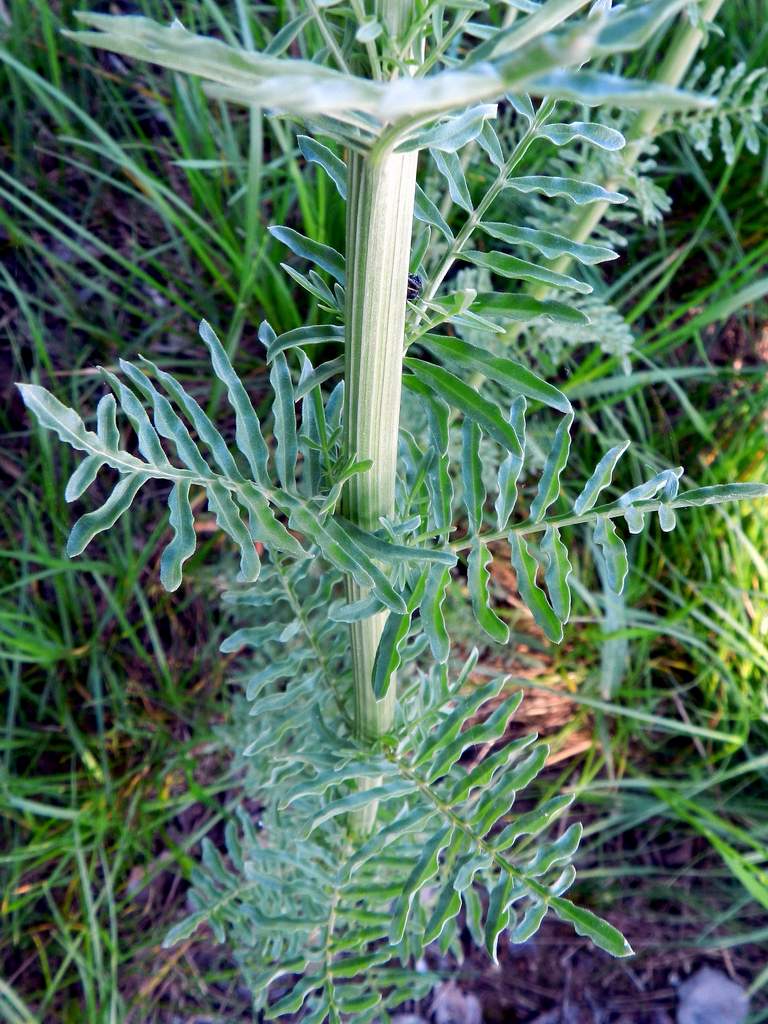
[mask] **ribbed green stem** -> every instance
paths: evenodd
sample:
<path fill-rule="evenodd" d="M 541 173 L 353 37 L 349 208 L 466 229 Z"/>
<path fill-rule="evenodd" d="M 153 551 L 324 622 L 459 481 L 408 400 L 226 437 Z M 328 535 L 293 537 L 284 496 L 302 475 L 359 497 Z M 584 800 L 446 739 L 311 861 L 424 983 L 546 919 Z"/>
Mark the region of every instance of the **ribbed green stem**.
<path fill-rule="evenodd" d="M 393 515 L 408 273 L 417 162 L 417 154 L 389 155 L 375 163 L 360 154 L 351 154 L 348 168 L 344 441 L 347 454 L 374 463 L 369 471 L 352 477 L 343 496 L 344 515 L 367 531 L 378 528 L 380 517 Z M 373 662 L 387 614 L 383 612 L 350 626 L 354 685 L 354 718 L 357 737 L 369 742 L 388 730 L 393 720 L 396 696 L 394 680 L 385 699 L 376 701 L 371 686 Z M 358 601 L 366 595 L 353 580 L 347 579 L 348 600 Z"/>

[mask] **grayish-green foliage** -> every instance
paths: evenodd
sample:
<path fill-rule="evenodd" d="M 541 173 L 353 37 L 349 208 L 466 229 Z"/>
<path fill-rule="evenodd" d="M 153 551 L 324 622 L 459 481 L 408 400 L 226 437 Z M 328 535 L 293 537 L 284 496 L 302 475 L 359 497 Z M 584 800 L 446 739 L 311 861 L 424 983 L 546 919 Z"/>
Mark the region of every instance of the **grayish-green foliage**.
<path fill-rule="evenodd" d="M 21 385 L 23 397 L 40 424 L 85 455 L 66 487 L 67 500 L 79 500 L 100 472 L 110 495 L 74 525 L 67 550 L 78 555 L 98 533 L 115 525 L 148 480 L 166 482 L 172 536 L 162 555 L 161 582 L 173 591 L 196 548 L 194 489 L 198 489 L 239 558 L 239 574 L 227 600 L 243 625 L 222 645 L 225 653 L 247 648 L 253 667 L 244 684 L 250 711 L 245 759 L 265 806 L 260 831 L 244 810 L 227 830 L 225 850 L 207 843 L 192 888 L 193 911 L 167 938 L 176 942 L 207 922 L 221 941 L 229 936 L 267 1019 L 302 1011 L 306 1021 L 372 1020 L 430 988 L 431 978 L 413 972 L 415 958 L 433 941 L 460 954 L 458 915 L 493 958 L 502 933 L 513 943 L 529 940 L 549 910 L 616 956 L 631 952 L 616 929 L 566 899 L 581 827 L 573 823 L 555 839 L 547 830 L 570 804 L 570 795 L 511 807 L 546 764 L 547 748 L 530 735 L 509 739 L 508 724 L 518 702 L 502 677 L 481 688 L 468 684 L 474 657 L 455 675 L 443 606 L 448 586 L 465 579 L 477 624 L 494 642 L 505 643 L 510 631 L 490 592 L 491 545 L 501 541 L 515 570 L 519 594 L 548 638 L 559 643 L 572 610 L 570 551 L 586 529 L 607 587 L 620 594 L 630 566 L 621 532 L 639 533 L 656 514 L 662 530 L 673 530 L 677 509 L 768 495 L 768 486 L 743 484 L 679 491 L 681 468 L 667 468 L 622 494 L 611 483 L 626 440 L 607 450 L 587 480 L 573 480 L 568 464 L 576 413 L 568 394 L 497 348 L 509 325 L 547 323 L 586 326 L 595 307 L 583 270 L 617 257 L 610 238 L 575 243 L 547 211 L 553 202 L 624 204 L 625 195 L 584 175 L 584 152 L 611 157 L 625 144 L 621 132 L 597 119 L 572 118 L 572 103 L 692 106 L 690 95 L 581 66 L 643 45 L 684 3 L 664 0 L 568 19 L 583 3 L 518 3 L 525 16 L 499 25 L 486 24 L 484 2 L 439 5 L 458 28 L 446 39 L 424 3 L 411 5 L 409 34 L 435 30 L 434 57 L 412 77 L 366 79 L 328 63 L 363 46 L 378 70 L 403 67 L 405 50 L 384 21 L 357 20 L 355 4 L 318 5 L 286 26 L 266 53 L 249 52 L 140 19 L 84 15 L 83 41 L 202 76 L 218 97 L 287 113 L 326 138 L 299 136 L 300 150 L 346 197 L 347 173 L 333 140 L 363 152 L 427 150 L 431 173 L 467 221 L 456 235 L 428 190 L 417 189 L 412 269 L 425 279 L 424 293 L 409 303 L 403 385 L 423 416 L 424 429 L 402 429 L 395 515 L 367 533 L 338 514 L 345 480 L 372 467 L 342 449 L 343 351 L 314 366 L 306 350 L 344 343 L 345 256 L 287 226 L 270 229 L 301 264 L 284 268 L 332 322 L 276 334 L 266 322 L 258 332 L 270 367 L 271 411 L 264 423 L 213 330 L 204 322 L 199 330 L 235 418 L 229 441 L 177 379 L 148 361 L 103 374 L 112 391 L 100 400 L 93 426 L 39 385 Z M 375 745 L 353 740 L 347 623 L 388 612 L 372 675 L 375 695 L 384 696 L 397 672 L 400 692 L 394 728 Z M 313 62 L 282 57 L 310 20 L 321 24 L 328 48 Z M 496 281 L 500 291 L 444 287 L 448 273 L 460 259 Z M 468 145 L 487 155 L 492 181 L 481 199 L 466 174 Z M 524 174 L 524 156 L 534 142 L 554 148 L 550 174 Z M 495 198 L 538 205 L 513 224 L 488 215 Z M 350 831 L 350 814 L 377 805 L 376 829 L 362 841 Z M 472 25 L 480 43 L 463 55 L 452 44 Z M 491 445 L 499 471 L 489 490 L 482 458 Z M 341 583 L 350 576 L 368 596 L 349 604 Z M 742 97 L 761 88 L 755 77 L 730 91 Z M 565 274 L 547 264 L 563 256 L 578 266 Z M 531 458 L 531 418 L 544 425 Z M 508 133 L 494 130 L 502 98 Z M 534 289 L 556 290 L 557 298 L 536 298 Z M 521 489 L 537 466 L 533 491 Z"/>
<path fill-rule="evenodd" d="M 764 142 L 766 119 L 768 111 L 768 67 L 759 67 L 748 70 L 745 64 L 740 62 L 730 69 L 719 66 L 705 84 L 701 81 L 706 68 L 701 62 L 694 68 L 688 80 L 688 86 L 699 90 L 716 101 L 716 106 L 712 109 L 694 114 L 679 115 L 679 119 L 688 130 L 694 146 L 707 159 L 711 159 L 713 142 L 719 143 L 727 164 L 732 164 L 736 158 L 736 143 L 741 135 L 748 151 L 756 155 Z"/>

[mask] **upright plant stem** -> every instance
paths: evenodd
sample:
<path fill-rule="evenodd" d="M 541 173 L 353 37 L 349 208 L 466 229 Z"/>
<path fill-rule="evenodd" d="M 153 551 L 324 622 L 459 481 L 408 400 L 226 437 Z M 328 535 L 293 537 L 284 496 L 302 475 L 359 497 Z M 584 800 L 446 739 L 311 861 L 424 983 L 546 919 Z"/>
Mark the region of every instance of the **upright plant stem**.
<path fill-rule="evenodd" d="M 348 168 L 344 438 L 346 453 L 374 463 L 369 471 L 351 477 L 344 496 L 343 509 L 345 516 L 368 531 L 378 529 L 380 517 L 394 514 L 395 483 L 408 272 L 416 176 L 417 154 L 389 154 L 377 161 L 352 153 Z M 376 701 L 371 686 L 373 662 L 387 613 L 383 612 L 350 625 L 354 684 L 354 718 L 356 735 L 363 741 L 373 741 L 392 725 L 396 698 L 394 680 L 385 699 Z M 349 577 L 346 592 L 350 602 L 364 598 L 367 594 Z"/>

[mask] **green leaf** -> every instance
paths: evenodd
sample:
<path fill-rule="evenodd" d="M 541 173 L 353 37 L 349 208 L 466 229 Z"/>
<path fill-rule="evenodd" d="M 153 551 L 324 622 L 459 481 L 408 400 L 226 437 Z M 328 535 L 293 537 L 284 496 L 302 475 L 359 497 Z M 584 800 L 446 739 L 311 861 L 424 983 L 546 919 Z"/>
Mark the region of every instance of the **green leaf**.
<path fill-rule="evenodd" d="M 322 986 L 324 982 L 322 975 L 318 976 L 307 974 L 295 983 L 287 995 L 268 1007 L 264 1015 L 264 1020 L 274 1020 L 284 1015 L 298 1013 L 311 993 Z"/>
<path fill-rule="evenodd" d="M 408 377 L 407 381 L 409 386 L 421 397 L 426 411 L 430 434 L 431 443 L 437 452 L 443 455 L 447 455 L 450 441 L 450 408 L 448 404 L 432 392 L 428 386 L 416 379 Z"/>
<path fill-rule="evenodd" d="M 541 193 L 551 198 L 559 196 L 563 196 L 577 205 L 583 205 L 598 201 L 620 204 L 626 202 L 627 197 L 619 193 L 607 190 L 600 186 L 590 183 L 571 178 L 535 175 L 509 179 L 505 186 L 521 193 L 529 193 L 534 192 Z"/>
<path fill-rule="evenodd" d="M 633 950 L 622 934 L 614 927 L 585 908 L 578 907 L 568 900 L 561 897 L 552 897 L 549 902 L 551 907 L 559 918 L 572 924 L 577 934 L 589 938 L 600 948 L 617 957 L 624 957 L 633 955 Z"/>
<path fill-rule="evenodd" d="M 302 464 L 303 490 L 305 497 L 311 498 L 319 491 L 322 480 L 322 468 L 321 453 L 325 428 L 323 401 L 319 388 L 315 388 L 301 398 L 301 431 L 299 440 L 303 460 Z M 304 355 L 302 359 L 302 369 L 299 380 L 298 393 L 302 391 L 309 378 L 316 372 L 309 358 Z"/>
<path fill-rule="evenodd" d="M 510 932 L 510 942 L 514 944 L 520 944 L 529 941 L 537 932 L 547 912 L 547 904 L 543 902 L 530 904 L 522 918 Z"/>
<path fill-rule="evenodd" d="M 297 135 L 297 141 L 301 152 L 306 161 L 315 163 L 323 168 L 335 186 L 342 199 L 347 200 L 347 169 L 342 160 L 338 157 L 327 147 L 315 139 L 305 135 Z"/>
<path fill-rule="evenodd" d="M 459 869 L 456 874 L 454 884 L 456 891 L 464 893 L 472 883 L 475 875 L 480 871 L 484 871 L 488 869 L 492 862 L 491 854 L 482 849 L 480 852 L 475 852 L 468 855 L 460 862 Z"/>
<path fill-rule="evenodd" d="M 495 507 L 497 519 L 497 529 L 502 530 L 506 528 L 517 501 L 517 483 L 523 463 L 523 457 L 511 452 L 505 456 L 500 466 L 498 477 L 498 492 L 495 502 Z M 521 450 L 525 451 L 525 423 L 526 401 L 524 395 L 520 395 L 512 401 L 510 408 L 509 421 L 519 438 Z"/>
<path fill-rule="evenodd" d="M 366 991 L 352 992 L 348 985 L 340 990 L 338 997 L 339 1009 L 346 1014 L 355 1014 L 354 1019 L 362 1024 L 366 1024 L 376 1018 L 369 1015 L 362 1016 L 363 1011 L 377 1007 L 382 1001 L 383 997 L 380 991 Z"/>
<path fill-rule="evenodd" d="M 514 111 L 529 124 L 534 120 L 535 112 L 530 97 L 524 93 L 518 94 L 508 93 L 506 97 Z"/>
<path fill-rule="evenodd" d="M 238 576 L 238 582 L 254 582 L 260 574 L 260 560 L 255 548 L 253 539 L 242 521 L 238 507 L 227 489 L 221 484 L 212 482 L 207 488 L 208 506 L 215 516 L 217 524 L 240 548 L 240 572 Z"/>
<path fill-rule="evenodd" d="M 296 464 L 298 449 L 295 414 L 295 398 L 292 380 L 285 357 L 281 352 L 275 356 L 270 374 L 270 381 L 274 394 L 272 409 L 274 418 L 274 434 L 276 441 L 275 461 L 279 480 L 284 488 L 295 489 L 296 483 Z"/>
<path fill-rule="evenodd" d="M 199 332 L 210 353 L 214 372 L 225 385 L 230 403 L 235 412 L 236 422 L 236 442 L 239 450 L 245 455 L 252 473 L 254 482 L 267 486 L 270 484 L 267 467 L 268 461 L 268 451 L 262 435 L 259 420 L 244 386 L 234 370 L 226 352 L 208 323 L 203 320 L 200 325 Z"/>
<path fill-rule="evenodd" d="M 572 572 L 572 567 L 568 557 L 568 551 L 556 527 L 548 526 L 541 542 L 541 550 L 546 560 L 545 581 L 553 610 L 562 623 L 566 623 L 570 617 L 571 605 L 571 595 L 568 580 Z"/>
<path fill-rule="evenodd" d="M 304 12 L 289 20 L 272 38 L 264 51 L 265 55 L 278 56 L 288 49 L 300 33 L 303 28 L 312 18 L 312 12 Z"/>
<path fill-rule="evenodd" d="M 550 300 L 539 300 L 524 293 L 504 292 L 486 292 L 479 294 L 473 306 L 478 313 L 487 316 L 495 316 L 519 322 L 532 322 L 538 319 L 543 319 L 555 322 L 585 325 L 590 323 L 589 317 L 582 311 L 561 302 Z"/>
<path fill-rule="evenodd" d="M 437 940 L 442 933 L 448 921 L 456 917 L 461 910 L 461 894 L 449 883 L 442 889 L 431 915 L 427 923 L 422 942 L 427 945 Z"/>
<path fill-rule="evenodd" d="M 344 339 L 344 328 L 333 325 L 316 325 L 296 328 L 273 338 L 267 347 L 267 361 L 271 362 L 278 354 L 292 347 L 298 347 L 302 348 L 309 345 L 336 343 L 342 343 Z"/>
<path fill-rule="evenodd" d="M 390 612 L 381 635 L 375 656 L 372 675 L 372 689 L 378 701 L 387 695 L 393 677 L 401 665 L 402 657 L 401 648 L 408 638 L 413 614 L 420 604 L 424 593 L 428 570 L 424 569 L 421 573 L 413 590 L 407 600 L 405 613 Z"/>
<path fill-rule="evenodd" d="M 610 485 L 615 467 L 621 457 L 629 446 L 630 442 L 626 441 L 613 447 L 601 458 L 592 474 L 574 503 L 573 510 L 579 516 L 592 508 L 603 489 Z"/>
<path fill-rule="evenodd" d="M 345 285 L 345 262 L 341 254 L 331 247 L 318 242 L 303 235 L 293 229 L 283 226 L 272 226 L 268 228 L 270 234 L 289 248 L 295 255 L 308 260 L 327 272 L 341 285 Z"/>
<path fill-rule="evenodd" d="M 536 582 L 537 562 L 530 553 L 526 539 L 513 530 L 509 536 L 511 551 L 511 561 L 516 573 L 518 590 L 523 601 L 533 615 L 535 620 L 548 638 L 555 643 L 561 643 L 563 636 L 563 625 L 549 603 L 546 596 Z"/>
<path fill-rule="evenodd" d="M 554 123 L 544 124 L 538 131 L 538 135 L 547 139 L 559 147 L 569 144 L 575 140 L 583 140 L 603 150 L 612 151 L 621 150 L 625 145 L 626 140 L 619 131 L 598 123 L 573 122 L 568 124 Z"/>
<path fill-rule="evenodd" d="M 459 258 L 504 277 L 543 283 L 555 288 L 568 289 L 583 294 L 589 294 L 593 290 L 591 286 L 570 276 L 556 272 L 502 252 L 463 251 L 459 254 Z"/>
<path fill-rule="evenodd" d="M 474 538 L 468 559 L 467 578 L 474 614 L 479 624 L 494 641 L 501 644 L 507 643 L 509 638 L 509 627 L 498 617 L 491 607 L 489 589 L 490 575 L 487 568 L 492 559 L 488 546 Z"/>
<path fill-rule="evenodd" d="M 453 153 L 478 137 L 482 131 L 487 119 L 496 117 L 498 107 L 494 104 L 484 104 L 468 108 L 464 112 L 418 134 L 398 146 L 396 152 L 408 152 L 418 149 L 426 148 L 444 152 Z"/>
<path fill-rule="evenodd" d="M 597 52 L 605 55 L 631 51 L 645 44 L 662 25 L 687 5 L 687 0 L 651 0 L 628 9 L 621 9 L 610 12 L 599 32 L 597 40 L 598 47 Z"/>
<path fill-rule="evenodd" d="M 513 245 L 526 245 L 535 249 L 547 259 L 555 259 L 566 254 L 587 266 L 618 258 L 618 254 L 609 248 L 592 244 L 574 242 L 567 237 L 546 231 L 494 222 L 482 222 L 480 226 L 483 231 L 492 236 Z"/>
<path fill-rule="evenodd" d="M 423 229 L 414 232 L 415 238 L 412 247 L 409 263 L 409 273 L 414 274 L 418 273 L 425 255 L 430 249 L 432 238 L 432 229 L 430 225 L 426 225 Z"/>
<path fill-rule="evenodd" d="M 467 416 L 473 419 L 492 437 L 506 449 L 522 456 L 522 452 L 518 438 L 510 424 L 505 420 L 498 406 L 479 395 L 474 389 L 441 367 L 418 359 L 406 358 L 403 362 L 416 376 L 450 404 L 458 408 Z"/>
<path fill-rule="evenodd" d="M 99 509 L 84 515 L 75 523 L 68 538 L 66 550 L 69 557 L 74 557 L 80 554 L 97 534 L 110 528 L 130 506 L 137 493 L 150 477 L 146 474 L 132 474 L 124 476 L 120 479 L 109 497 Z"/>
<path fill-rule="evenodd" d="M 227 45 L 222 41 L 189 33 L 176 21 L 169 28 L 144 17 L 129 16 L 117 17 L 76 11 L 77 20 L 95 30 L 66 34 L 77 41 L 201 77 L 218 84 L 220 92 L 239 102 L 303 114 L 332 114 L 342 120 L 349 110 L 376 110 L 382 98 L 382 88 L 375 83 L 330 69 L 306 60 L 287 59 Z"/>
<path fill-rule="evenodd" d="M 479 895 L 475 889 L 470 887 L 466 887 L 462 894 L 462 898 L 465 908 L 465 918 L 466 926 L 469 932 L 474 945 L 478 948 L 482 948 L 484 939 L 482 924 L 482 916 L 483 910 Z"/>
<path fill-rule="evenodd" d="M 448 713 L 438 728 L 427 737 L 417 751 L 413 763 L 413 768 L 421 767 L 437 754 L 439 756 L 458 735 L 465 721 L 469 718 L 486 702 L 496 697 L 502 690 L 506 681 L 505 677 L 500 676 L 486 684 L 472 689 L 467 695 L 459 699 L 455 708 Z M 475 649 L 467 662 L 465 675 L 469 674 L 477 662 L 477 653 Z"/>
<path fill-rule="evenodd" d="M 358 810 L 372 803 L 382 803 L 401 798 L 413 791 L 413 783 L 406 779 L 394 779 L 390 782 L 364 790 L 356 790 L 338 799 L 324 805 L 322 810 L 313 818 L 306 830 L 305 837 L 309 835 L 327 821 L 345 814 Z"/>
<path fill-rule="evenodd" d="M 431 152 L 436 166 L 447 182 L 450 196 L 453 202 L 471 214 L 474 209 L 460 160 L 454 152 L 441 152 L 438 150 Z"/>
<path fill-rule="evenodd" d="M 538 774 L 546 759 L 547 752 L 541 755 L 534 751 L 535 766 L 530 758 L 512 772 L 501 773 L 511 760 L 516 759 L 522 750 L 535 741 L 536 736 L 532 734 L 518 740 L 505 743 L 501 749 L 482 758 L 479 763 L 456 782 L 448 798 L 449 802 L 454 805 L 464 800 L 476 789 L 483 789 L 487 792 L 493 792 L 500 783 L 506 790 L 510 779 L 518 779 L 517 788 L 523 788 Z M 506 718 L 511 718 L 517 710 L 522 700 L 522 694 L 517 694 L 506 702 Z"/>
<path fill-rule="evenodd" d="M 414 217 L 421 222 L 434 227 L 441 232 L 448 242 L 452 242 L 454 237 L 451 230 L 440 213 L 437 207 L 417 183 L 415 194 Z"/>
<path fill-rule="evenodd" d="M 670 529 L 674 527 L 673 501 L 676 497 L 679 486 L 679 479 L 684 471 L 682 467 L 675 468 L 663 470 L 644 482 L 628 491 L 619 498 L 618 504 L 626 508 L 624 515 L 631 534 L 639 533 L 644 525 L 645 514 L 643 509 L 635 507 L 635 503 L 656 497 L 661 492 L 666 505 L 659 510 L 662 529 Z"/>
<path fill-rule="evenodd" d="M 540 42 L 542 35 L 550 43 L 554 42 L 554 35 L 544 36 L 548 32 L 559 27 L 564 20 L 584 6 L 586 2 L 578 0 L 546 0 L 542 3 L 528 3 L 524 1 L 514 5 L 527 16 L 516 19 L 502 29 L 495 32 L 484 42 L 469 53 L 468 63 L 472 64 L 478 61 L 517 53 L 531 42 Z M 597 35 L 597 27 L 582 23 L 579 27 L 588 40 L 592 34 Z M 534 116 L 531 107 L 530 118 Z"/>
<path fill-rule="evenodd" d="M 545 763 L 550 750 L 546 744 L 539 744 L 528 758 L 512 770 L 506 770 L 497 775 L 492 786 L 487 787 L 474 808 L 471 818 L 473 828 L 477 829 L 479 835 L 484 835 L 498 822 L 507 816 L 516 798 L 517 792 L 533 778 L 537 775 Z M 506 742 L 501 751 L 485 759 L 492 767 L 495 759 L 500 765 L 515 759 L 539 738 L 535 732 L 513 741 Z M 516 697 L 509 698 L 507 703 L 510 708 L 510 713 L 514 712 L 522 699 L 522 695 L 519 691 Z M 473 770 L 469 775 L 476 775 L 477 779 L 491 778 L 484 773 Z"/>
<path fill-rule="evenodd" d="M 540 378 L 525 366 L 505 357 L 491 355 L 485 350 L 454 337 L 428 334 L 421 339 L 429 348 L 446 361 L 471 371 L 480 372 L 490 379 L 504 384 L 514 393 L 542 403 L 564 414 L 572 414 L 572 406 L 566 395 L 557 388 Z M 517 443 L 511 450 L 522 456 L 522 441 Z M 410 365 L 408 358 L 405 365 Z M 512 426 L 513 434 L 516 427 Z"/>
<path fill-rule="evenodd" d="M 332 292 L 324 280 L 315 269 L 310 268 L 306 275 L 300 272 L 296 268 L 285 262 L 280 262 L 279 267 L 301 287 L 316 299 L 320 308 L 333 312 L 341 312 L 338 292 Z M 334 289 L 338 288 L 341 292 L 340 286 L 336 285 Z"/>
<path fill-rule="evenodd" d="M 260 541 L 273 552 L 284 552 L 298 559 L 306 559 L 309 554 L 296 539 L 275 516 L 266 499 L 253 485 L 245 484 L 243 490 L 249 515 L 250 532 L 254 539 Z"/>
<path fill-rule="evenodd" d="M 295 389 L 295 397 L 296 401 L 303 399 L 313 390 L 332 377 L 340 375 L 344 370 L 344 357 L 340 356 L 335 359 L 322 363 L 315 368 L 309 363 L 305 363 L 306 374 L 303 369 L 299 382 Z M 314 408 L 314 402 L 310 400 L 306 408 Z M 307 431 L 307 424 L 302 424 L 305 434 Z M 301 414 L 303 420 L 304 412 Z"/>
<path fill-rule="evenodd" d="M 432 655 L 438 664 L 444 664 L 448 659 L 450 651 L 450 642 L 442 610 L 447 588 L 451 578 L 450 569 L 439 565 L 432 565 L 429 570 L 420 611 L 421 622 L 428 639 Z"/>
<path fill-rule="evenodd" d="M 169 592 L 175 591 L 181 584 L 183 563 L 194 554 L 196 547 L 193 514 L 189 499 L 190 481 L 179 481 L 173 488 L 169 497 L 170 523 L 175 535 L 162 554 L 160 565 L 160 578 L 162 586 Z"/>
<path fill-rule="evenodd" d="M 527 88 L 532 95 L 563 99 L 589 106 L 613 105 L 638 110 L 646 109 L 670 111 L 712 107 L 712 100 L 685 91 L 652 82 L 624 78 L 608 73 L 588 71 L 553 70 L 528 83 Z"/>
<path fill-rule="evenodd" d="M 391 564 L 397 562 L 412 564 L 423 562 L 439 564 L 451 568 L 456 562 L 456 556 L 450 549 L 434 548 L 427 548 L 406 544 L 397 544 L 381 538 L 374 533 L 366 531 L 342 517 L 335 517 L 347 533 L 358 545 L 384 564 Z"/>
<path fill-rule="evenodd" d="M 675 508 L 700 507 L 736 500 L 750 500 L 768 497 L 768 484 L 754 483 L 735 483 L 697 488 L 680 493 L 672 503 Z"/>
<path fill-rule="evenodd" d="M 380 779 L 384 771 L 391 769 L 388 763 L 380 758 L 376 758 L 375 762 L 369 765 L 352 762 L 343 766 L 319 772 L 310 780 L 300 782 L 291 788 L 279 804 L 279 809 L 283 810 L 289 807 L 297 801 L 308 796 L 321 796 L 331 789 L 336 789 L 345 783 L 364 778 Z"/>
<path fill-rule="evenodd" d="M 120 437 L 116 419 L 116 403 L 113 395 L 107 393 L 99 401 L 96 412 L 97 418 L 97 434 L 106 448 L 114 452 L 118 450 L 120 442 Z"/>
<path fill-rule="evenodd" d="M 338 568 L 350 574 L 361 587 L 373 589 L 376 595 L 390 610 L 401 613 L 407 609 L 405 603 L 385 574 L 373 561 L 339 520 L 329 517 L 322 523 L 302 501 L 294 500 L 286 503 L 290 509 L 290 524 L 315 542 L 327 558 Z M 286 495 L 281 495 L 281 501 L 285 501 Z"/>
<path fill-rule="evenodd" d="M 206 923 L 210 915 L 205 911 L 199 911 L 186 917 L 171 927 L 163 938 L 162 945 L 164 949 L 168 949 L 180 942 L 190 938 L 201 924 Z"/>
<path fill-rule="evenodd" d="M 497 954 L 497 947 L 498 937 L 509 924 L 509 904 L 515 890 L 515 880 L 505 872 L 490 892 L 489 902 L 484 929 L 485 948 L 494 963 L 498 963 Z"/>
<path fill-rule="evenodd" d="M 612 521 L 604 515 L 597 518 L 594 530 L 594 541 L 601 549 L 604 559 L 609 587 L 618 595 L 622 592 L 628 569 L 628 561 L 626 549 L 623 542 L 619 537 Z"/>
<path fill-rule="evenodd" d="M 328 616 L 333 621 L 349 623 L 361 621 L 382 610 L 382 604 L 376 596 L 369 596 L 359 601 L 348 603 L 333 603 L 328 610 Z"/>
<path fill-rule="evenodd" d="M 398 944 L 402 939 L 415 897 L 421 889 L 438 872 L 440 852 L 450 843 L 453 828 L 448 826 L 440 830 L 426 842 L 424 849 L 404 884 L 402 892 L 394 904 L 389 938 L 392 945 Z"/>
<path fill-rule="evenodd" d="M 504 166 L 505 161 L 502 149 L 496 132 L 489 120 L 485 120 L 480 133 L 477 138 L 477 142 L 483 149 L 489 157 L 493 165 L 500 169 Z"/>
<path fill-rule="evenodd" d="M 493 840 L 494 849 L 501 852 L 509 848 L 519 838 L 524 835 L 536 836 L 546 828 L 573 803 L 574 794 L 567 794 L 555 797 L 541 804 L 532 810 L 518 816 L 497 836 Z"/>
<path fill-rule="evenodd" d="M 573 420 L 572 412 L 565 415 L 558 425 L 552 444 L 547 456 L 536 494 L 530 508 L 530 519 L 534 522 L 540 521 L 545 515 L 548 509 L 557 498 L 560 491 L 560 476 L 567 462 L 570 449 L 570 430 Z"/>
<path fill-rule="evenodd" d="M 432 458 L 426 469 L 426 484 L 429 495 L 429 527 L 436 532 L 449 532 L 452 526 L 453 486 L 449 470 L 450 464 L 448 453 L 450 408 L 445 402 L 433 393 L 427 385 L 413 376 L 408 375 L 403 380 L 404 386 L 419 396 L 427 414 Z"/>
<path fill-rule="evenodd" d="M 235 481 L 244 480 L 222 436 L 194 398 L 188 394 L 176 379 L 146 359 L 140 357 L 142 363 L 149 369 L 188 418 L 200 439 L 209 450 L 216 465 L 223 475 Z M 247 419 L 247 409 L 245 414 Z"/>
<path fill-rule="evenodd" d="M 430 499 L 429 512 L 429 520 L 430 530 L 440 533 L 451 531 L 452 521 L 453 486 L 449 470 L 450 460 L 448 454 L 440 454 L 433 449 L 433 457 L 428 467 L 426 477 L 426 483 Z"/>
<path fill-rule="evenodd" d="M 671 532 L 676 527 L 676 515 L 673 509 L 671 509 L 669 505 L 661 505 L 658 510 L 658 514 L 660 527 L 663 532 Z"/>
<path fill-rule="evenodd" d="M 99 455 L 88 455 L 80 464 L 73 473 L 68 482 L 65 491 L 65 501 L 70 502 L 79 499 L 96 478 L 99 470 L 105 463 Z"/>
<path fill-rule="evenodd" d="M 539 846 L 533 858 L 522 866 L 522 870 L 528 877 L 542 877 L 554 866 L 571 860 L 577 851 L 583 832 L 583 826 L 577 822 L 570 825 L 563 834 L 554 841 Z"/>
<path fill-rule="evenodd" d="M 158 434 L 136 395 L 112 373 L 102 368 L 102 373 L 118 397 L 121 409 L 128 418 L 136 432 L 139 451 L 150 464 L 163 468 L 170 468 L 170 463 L 162 447 Z"/>
<path fill-rule="evenodd" d="M 147 376 L 137 367 L 121 358 L 120 366 L 124 373 L 152 404 L 154 424 L 157 431 L 161 436 L 174 442 L 179 456 L 185 466 L 204 477 L 209 477 L 210 471 L 197 446 L 190 436 L 187 426 L 176 413 L 168 399 L 157 390 Z"/>
<path fill-rule="evenodd" d="M 381 35 L 383 28 L 380 22 L 375 19 L 368 19 L 359 26 L 355 33 L 355 38 L 357 42 L 365 44 L 372 42 Z"/>
<path fill-rule="evenodd" d="M 486 494 L 482 476 L 482 465 L 480 455 L 481 430 L 474 420 L 465 417 L 462 428 L 462 478 L 464 493 L 464 501 L 467 509 L 470 533 L 477 534 L 481 530 L 483 518 L 483 510 Z"/>

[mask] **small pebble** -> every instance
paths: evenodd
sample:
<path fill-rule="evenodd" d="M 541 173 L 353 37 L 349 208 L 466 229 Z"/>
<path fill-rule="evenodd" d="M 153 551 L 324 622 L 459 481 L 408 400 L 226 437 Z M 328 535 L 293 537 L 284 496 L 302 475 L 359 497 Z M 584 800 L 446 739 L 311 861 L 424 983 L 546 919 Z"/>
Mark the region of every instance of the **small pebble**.
<path fill-rule="evenodd" d="M 709 967 L 703 967 L 680 986 L 677 1016 L 677 1024 L 743 1024 L 747 1016 L 749 1001 L 744 989 L 721 972 Z"/>
<path fill-rule="evenodd" d="M 453 980 L 442 983 L 435 992 L 432 1001 L 432 1013 L 435 1024 L 482 1024 L 482 1012 L 479 1000 L 472 993 L 464 993 Z"/>

